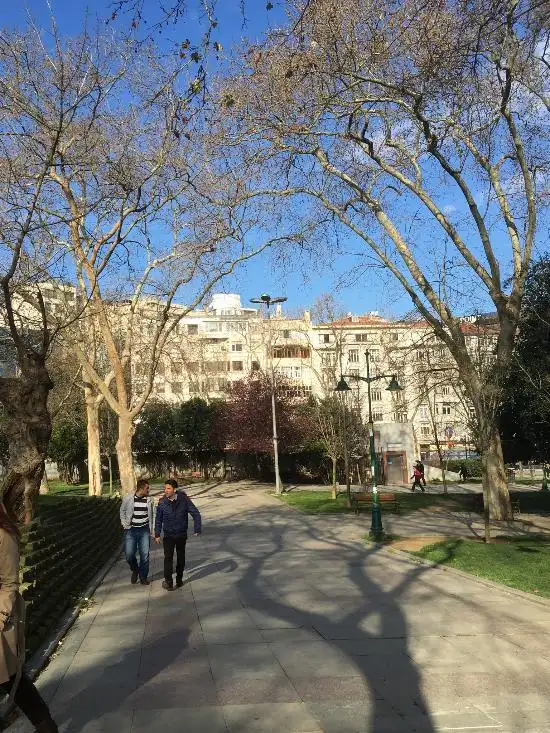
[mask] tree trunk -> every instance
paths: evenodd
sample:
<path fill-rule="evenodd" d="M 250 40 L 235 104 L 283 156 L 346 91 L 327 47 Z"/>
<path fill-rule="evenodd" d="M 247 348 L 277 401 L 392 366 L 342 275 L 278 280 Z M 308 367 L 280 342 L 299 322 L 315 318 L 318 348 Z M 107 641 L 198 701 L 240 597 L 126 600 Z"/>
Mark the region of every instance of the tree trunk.
<path fill-rule="evenodd" d="M 46 473 L 46 471 L 44 470 L 41 481 L 39 492 L 40 495 L 47 495 L 49 492 L 49 486 L 48 479 Z"/>
<path fill-rule="evenodd" d="M 84 387 L 87 419 L 88 462 L 89 496 L 101 496 L 102 490 L 101 458 L 100 447 L 99 410 L 99 405 L 96 394 L 88 387 Z"/>
<path fill-rule="evenodd" d="M 337 457 L 332 456 L 332 499 L 336 501 L 337 495 Z"/>
<path fill-rule="evenodd" d="M 28 522 L 32 519 L 33 509 L 33 500 L 39 493 L 51 431 L 51 420 L 47 404 L 49 392 L 53 386 L 47 371 L 44 360 L 31 353 L 21 367 L 21 377 L 0 379 L 0 401 L 4 408 L 5 430 L 8 441 L 10 456 L 5 475 L 0 483 L 0 495 L 6 506 L 20 521 Z"/>
<path fill-rule="evenodd" d="M 112 460 L 112 456 L 110 452 L 109 452 L 108 456 L 109 478 L 109 496 L 112 496 L 113 490 L 113 477 Z"/>
<path fill-rule="evenodd" d="M 491 519 L 503 521 L 513 519 L 506 477 L 501 442 L 496 421 L 488 420 L 481 430 L 480 438 L 481 450 L 483 493 L 485 505 L 488 510 L 488 515 Z"/>
<path fill-rule="evenodd" d="M 121 493 L 123 496 L 131 493 L 135 491 L 135 476 L 133 464 L 132 445 L 132 441 L 134 429 L 130 415 L 118 415 L 118 437 L 116 445 L 116 451 L 118 462 Z"/>

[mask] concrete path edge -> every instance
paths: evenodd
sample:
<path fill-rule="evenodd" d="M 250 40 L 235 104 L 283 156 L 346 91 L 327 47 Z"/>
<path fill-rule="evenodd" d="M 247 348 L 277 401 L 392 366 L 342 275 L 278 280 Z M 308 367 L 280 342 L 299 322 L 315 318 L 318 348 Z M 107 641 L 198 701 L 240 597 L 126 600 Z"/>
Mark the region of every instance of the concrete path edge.
<path fill-rule="evenodd" d="M 77 620 L 82 610 L 82 606 L 78 605 L 66 611 L 57 624 L 54 631 L 25 664 L 25 672 L 33 681 L 39 674 L 46 666 L 62 640 Z M 121 555 L 121 549 L 117 548 L 112 555 L 96 574 L 82 593 L 83 597 L 91 597 L 103 581 L 106 576 Z M 9 706 L 4 701 L 0 706 L 0 721 L 10 713 L 14 706 Z"/>

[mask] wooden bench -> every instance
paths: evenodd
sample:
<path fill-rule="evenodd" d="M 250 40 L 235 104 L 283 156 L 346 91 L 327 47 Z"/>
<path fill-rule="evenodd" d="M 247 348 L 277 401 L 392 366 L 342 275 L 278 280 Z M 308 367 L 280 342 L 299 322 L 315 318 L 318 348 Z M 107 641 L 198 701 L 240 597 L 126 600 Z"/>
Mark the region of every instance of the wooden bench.
<path fill-rule="evenodd" d="M 476 494 L 474 498 L 474 511 L 484 514 L 484 502 L 482 494 Z M 512 516 L 521 515 L 520 499 L 511 499 Z"/>
<path fill-rule="evenodd" d="M 351 505 L 354 510 L 356 515 L 358 515 L 361 508 L 372 509 L 373 501 L 373 493 L 356 493 L 351 495 Z M 381 507 L 382 508 L 394 513 L 400 513 L 400 509 L 399 504 L 394 494 L 389 494 L 379 493 L 378 497 Z"/>

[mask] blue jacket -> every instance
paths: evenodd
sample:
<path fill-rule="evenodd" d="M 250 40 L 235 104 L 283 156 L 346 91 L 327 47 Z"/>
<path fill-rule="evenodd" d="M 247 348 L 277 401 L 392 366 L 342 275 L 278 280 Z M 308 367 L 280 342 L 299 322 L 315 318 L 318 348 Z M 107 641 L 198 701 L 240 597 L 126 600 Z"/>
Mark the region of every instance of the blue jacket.
<path fill-rule="evenodd" d="M 165 536 L 187 536 L 188 524 L 188 514 L 192 515 L 194 522 L 194 533 L 201 533 L 201 516 L 199 511 L 185 493 L 176 491 L 175 500 L 171 501 L 165 497 L 160 500 L 157 509 L 155 521 L 155 537 L 159 537 L 162 530 Z"/>

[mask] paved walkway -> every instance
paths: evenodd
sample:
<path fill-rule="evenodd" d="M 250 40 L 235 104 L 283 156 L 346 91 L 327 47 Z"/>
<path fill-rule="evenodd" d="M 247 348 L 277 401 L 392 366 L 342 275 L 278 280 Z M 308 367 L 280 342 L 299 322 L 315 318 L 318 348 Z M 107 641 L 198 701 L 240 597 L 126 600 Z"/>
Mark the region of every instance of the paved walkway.
<path fill-rule="evenodd" d="M 95 604 L 81 617 L 39 682 L 64 733 L 393 733 L 453 731 L 519 733 L 543 733 L 550 719 L 550 606 L 413 562 L 357 541 L 365 527 L 360 520 L 301 516 L 275 499 L 256 491 L 224 486 L 197 492 L 196 501 L 204 516 L 204 535 L 188 541 L 188 579 L 183 589 L 169 593 L 161 589 L 161 552 L 153 550 L 151 587 L 131 586 L 126 564 L 118 562 L 97 592 Z M 29 731 L 21 722 L 12 730 Z"/>

